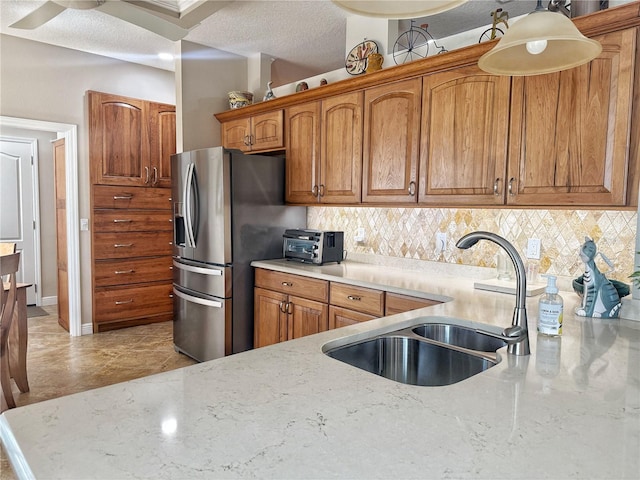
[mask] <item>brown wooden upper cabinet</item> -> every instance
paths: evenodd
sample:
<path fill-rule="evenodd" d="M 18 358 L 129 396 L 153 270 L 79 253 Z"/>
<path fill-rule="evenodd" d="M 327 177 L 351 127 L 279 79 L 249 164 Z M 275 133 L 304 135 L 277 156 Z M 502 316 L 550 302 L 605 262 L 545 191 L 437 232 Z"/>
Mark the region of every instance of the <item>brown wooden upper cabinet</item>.
<path fill-rule="evenodd" d="M 363 187 L 362 202 L 416 202 L 417 198 L 418 164 L 420 137 L 421 87 L 423 82 L 420 77 L 365 90 L 364 97 Z"/>
<path fill-rule="evenodd" d="M 176 151 L 175 128 L 175 106 L 162 104 L 110 94 L 88 91 L 89 116 L 90 160 L 92 167 L 92 182 L 96 184 L 130 186 L 170 187 L 170 155 Z"/>
<path fill-rule="evenodd" d="M 174 105 L 170 105 L 153 102 L 149 104 L 150 124 L 150 137 L 152 186 L 171 188 L 171 155 L 176 154 L 176 114 Z"/>
<path fill-rule="evenodd" d="M 363 96 L 362 91 L 329 97 L 322 100 L 295 105 L 286 109 L 285 122 L 287 159 L 286 164 L 286 202 L 291 203 L 311 204 L 316 203 L 359 203 L 361 195 L 362 169 Z"/>
<path fill-rule="evenodd" d="M 510 89 L 510 78 L 490 75 L 483 72 L 476 66 L 471 66 L 423 77 L 422 104 L 422 133 L 420 165 L 419 203 L 438 204 L 484 205 L 501 204 L 505 201 L 503 194 L 508 134 L 508 124 Z"/>
<path fill-rule="evenodd" d="M 596 37 L 603 46 L 602 55 L 588 64 L 562 72 L 538 76 L 513 78 L 511 113 L 511 131 L 506 202 L 515 205 L 624 205 L 626 200 L 626 187 L 635 63 L 637 59 L 636 46 L 636 29 L 628 29 Z"/>
<path fill-rule="evenodd" d="M 284 148 L 283 125 L 283 110 L 277 110 L 226 122 L 222 124 L 222 144 L 225 148 L 236 149 L 246 152 L 250 152 L 254 153 L 267 151 L 280 150 Z"/>

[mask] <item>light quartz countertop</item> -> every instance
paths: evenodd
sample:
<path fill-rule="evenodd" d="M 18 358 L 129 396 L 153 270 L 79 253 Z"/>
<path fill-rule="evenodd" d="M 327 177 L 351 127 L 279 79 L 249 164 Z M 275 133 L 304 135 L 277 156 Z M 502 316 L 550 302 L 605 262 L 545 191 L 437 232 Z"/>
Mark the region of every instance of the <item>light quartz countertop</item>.
<path fill-rule="evenodd" d="M 75 479 L 351 478 L 357 478 L 611 479 L 640 479 L 640 322 L 581 318 L 571 313 L 580 300 L 573 292 L 561 292 L 566 304 L 563 337 L 536 336 L 537 297 L 528 298 L 531 356 L 515 357 L 500 349 L 498 365 L 459 383 L 443 387 L 407 386 L 366 372 L 324 355 L 323 345 L 335 346 L 403 327 L 448 317 L 461 324 L 478 322 L 502 328 L 510 325 L 515 296 L 473 289 L 473 278 L 436 271 L 411 271 L 346 262 L 320 267 L 272 261 L 254 262 L 256 266 L 448 301 L 439 305 L 326 332 L 144 378 L 10 410 L 0 416 L 0 437 L 20 478 Z"/>

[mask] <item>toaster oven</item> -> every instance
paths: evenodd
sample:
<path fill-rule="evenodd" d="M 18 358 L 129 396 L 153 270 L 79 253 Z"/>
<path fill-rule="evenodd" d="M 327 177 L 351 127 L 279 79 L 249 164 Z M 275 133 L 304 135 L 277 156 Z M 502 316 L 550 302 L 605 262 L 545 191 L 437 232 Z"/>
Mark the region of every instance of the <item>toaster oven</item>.
<path fill-rule="evenodd" d="M 283 255 L 285 259 L 306 263 L 310 263 L 320 265 L 332 262 L 336 262 L 340 263 L 343 259 L 344 251 L 344 232 L 340 231 L 323 231 L 302 229 L 287 229 L 283 236 Z"/>

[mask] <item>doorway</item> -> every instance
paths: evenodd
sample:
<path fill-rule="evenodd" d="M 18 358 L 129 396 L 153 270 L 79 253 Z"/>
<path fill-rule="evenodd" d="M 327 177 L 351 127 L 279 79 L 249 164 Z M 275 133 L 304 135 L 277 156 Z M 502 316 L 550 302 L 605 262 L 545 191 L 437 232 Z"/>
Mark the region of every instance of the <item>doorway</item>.
<path fill-rule="evenodd" d="M 27 304 L 41 306 L 42 300 L 40 251 L 40 238 L 38 160 L 38 144 L 37 139 L 2 136 L 0 140 L 0 161 L 2 172 L 0 179 L 0 197 L 6 205 L 3 209 L 0 218 L 0 241 L 15 243 L 17 250 L 21 252 L 20 269 L 18 273 L 18 282 L 31 285 L 26 289 L 27 295 Z"/>
<path fill-rule="evenodd" d="M 66 216 L 67 263 L 68 285 L 69 331 L 72 336 L 82 336 L 80 274 L 79 221 L 78 194 L 78 180 L 77 125 L 27 119 L 14 117 L 0 116 L 0 125 L 28 130 L 44 131 L 57 133 L 58 138 L 65 138 L 65 147 L 66 166 L 65 170 Z M 83 333 L 93 333 L 89 331 Z"/>

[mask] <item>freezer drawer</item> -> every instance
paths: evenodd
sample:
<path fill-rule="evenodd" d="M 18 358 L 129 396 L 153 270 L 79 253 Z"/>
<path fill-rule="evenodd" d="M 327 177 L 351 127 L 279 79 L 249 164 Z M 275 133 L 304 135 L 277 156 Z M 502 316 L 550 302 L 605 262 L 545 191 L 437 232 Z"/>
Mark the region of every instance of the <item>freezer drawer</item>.
<path fill-rule="evenodd" d="M 201 362 L 219 358 L 231 353 L 231 319 L 232 311 L 230 299 L 222 299 L 187 291 L 174 284 L 174 316 L 173 333 L 175 349 Z"/>
<path fill-rule="evenodd" d="M 173 262 L 173 273 L 174 283 L 185 289 L 217 297 L 228 298 L 232 296 L 232 267 L 224 267 L 201 263 L 174 257 Z"/>

